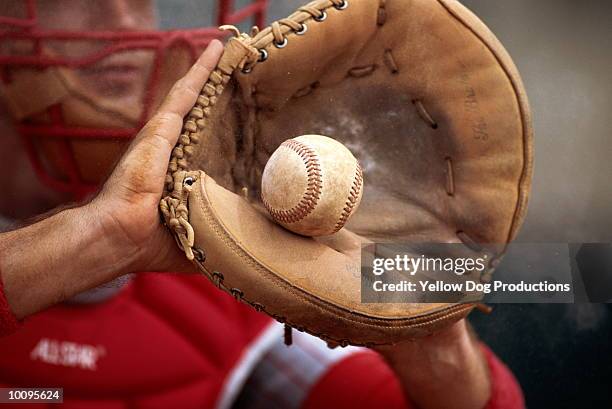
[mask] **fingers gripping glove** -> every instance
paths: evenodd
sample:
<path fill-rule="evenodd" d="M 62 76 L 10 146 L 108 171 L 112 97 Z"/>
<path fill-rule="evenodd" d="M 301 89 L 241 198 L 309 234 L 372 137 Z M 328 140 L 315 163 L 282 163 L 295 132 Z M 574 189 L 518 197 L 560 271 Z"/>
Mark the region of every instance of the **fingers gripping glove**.
<path fill-rule="evenodd" d="M 294 14 L 250 35 L 235 32 L 190 114 L 185 118 L 184 129 L 170 161 L 162 212 L 180 247 L 217 286 L 280 321 L 336 344 L 374 345 L 392 343 L 430 333 L 467 315 L 474 304 L 411 303 L 360 303 L 360 244 L 369 241 L 459 243 L 466 253 L 479 251 L 480 243 L 508 243 L 515 236 L 525 212 L 531 176 L 532 135 L 528 105 L 521 81 L 511 59 L 493 35 L 476 17 L 454 0 L 319 0 L 302 7 Z M 313 239 L 292 234 L 267 218 L 259 198 L 262 171 L 271 153 L 285 140 L 302 134 L 330 135 L 350 147 L 364 168 L 365 189 L 360 209 L 341 232 L 326 239 Z M 491 256 L 482 280 L 488 279 L 504 249 Z"/>

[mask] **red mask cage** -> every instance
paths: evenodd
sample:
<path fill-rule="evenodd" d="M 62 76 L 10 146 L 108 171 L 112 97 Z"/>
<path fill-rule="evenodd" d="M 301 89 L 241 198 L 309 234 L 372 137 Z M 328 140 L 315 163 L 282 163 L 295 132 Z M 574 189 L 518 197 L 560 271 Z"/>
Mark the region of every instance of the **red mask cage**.
<path fill-rule="evenodd" d="M 27 154 L 36 173 L 43 183 L 54 189 L 72 194 L 75 199 L 80 199 L 96 190 L 102 180 L 90 181 L 84 180 L 74 149 L 74 140 L 123 141 L 123 145 L 133 137 L 145 123 L 155 108 L 156 99 L 160 93 L 160 77 L 163 63 L 170 49 L 179 46 L 187 50 L 192 64 L 203 49 L 212 39 L 222 37 L 223 33 L 216 28 L 162 31 L 69 31 L 44 29 L 39 26 L 35 0 L 24 0 L 25 18 L 0 16 L 0 72 L 2 84 L 11 84 L 13 71 L 25 68 L 43 71 L 51 67 L 64 67 L 70 69 L 78 69 L 90 66 L 114 54 L 134 50 L 148 50 L 154 53 L 148 83 L 142 98 L 140 115 L 134 126 L 124 127 L 77 126 L 67 123 L 60 103 L 45 107 L 45 120 L 42 124 L 27 118 L 17 118 L 16 129 L 22 138 Z M 263 27 L 268 0 L 252 0 L 250 4 L 235 10 L 233 0 L 219 0 L 216 16 L 216 24 L 235 24 L 251 21 L 258 26 Z M 76 59 L 52 55 L 44 52 L 44 44 L 49 41 L 61 41 L 68 42 L 86 40 L 103 42 L 105 46 L 91 54 Z M 60 172 L 51 172 L 39 144 L 45 140 L 53 140 L 56 166 L 60 168 Z M 3 44 L 18 41 L 28 41 L 31 52 L 26 55 L 12 55 L 4 52 Z"/>

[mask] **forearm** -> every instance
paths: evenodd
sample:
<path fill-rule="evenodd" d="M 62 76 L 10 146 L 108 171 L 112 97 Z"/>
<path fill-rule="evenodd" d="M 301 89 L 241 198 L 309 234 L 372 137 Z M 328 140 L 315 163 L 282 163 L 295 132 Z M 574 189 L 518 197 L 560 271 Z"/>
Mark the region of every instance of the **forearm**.
<path fill-rule="evenodd" d="M 467 409 L 484 408 L 490 398 L 491 386 L 486 360 L 482 353 L 477 341 L 469 333 L 465 328 L 465 322 L 459 322 L 446 334 L 381 351 L 383 355 L 398 377 L 407 396 L 421 409 L 448 408 Z"/>
<path fill-rule="evenodd" d="M 92 204 L 64 210 L 46 219 L 18 230 L 0 234 L 0 268 L 6 297 L 13 312 L 18 318 L 22 318 L 81 292 L 106 282 L 128 271 L 130 262 L 133 258 L 118 246 L 114 236 L 106 233 Z"/>

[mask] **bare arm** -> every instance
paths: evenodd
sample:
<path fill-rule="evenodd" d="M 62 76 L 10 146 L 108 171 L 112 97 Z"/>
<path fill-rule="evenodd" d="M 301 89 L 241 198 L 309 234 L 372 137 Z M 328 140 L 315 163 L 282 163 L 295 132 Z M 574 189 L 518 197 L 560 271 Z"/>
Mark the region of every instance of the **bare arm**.
<path fill-rule="evenodd" d="M 486 361 L 477 342 L 469 332 L 465 320 L 461 321 L 435 335 L 418 340 L 378 349 L 398 377 L 406 395 L 410 397 L 417 407 L 424 409 L 448 408 L 465 409 L 475 409 L 484 408 L 491 396 L 491 386 Z"/>
<path fill-rule="evenodd" d="M 7 299 L 17 317 L 22 318 L 83 291 L 104 283 L 127 271 L 129 267 L 129 254 L 125 254 L 125 250 L 116 248 L 116 244 L 120 238 L 106 235 L 92 207 L 90 205 L 62 211 L 53 216 L 27 227 L 0 235 L 0 269 Z"/>
<path fill-rule="evenodd" d="M 158 111 L 136 137 L 100 193 L 91 203 L 71 209 L 67 209 L 30 226 L 0 235 L 0 272 L 8 302 L 17 317 L 21 318 L 126 273 L 140 271 L 190 271 L 194 268 L 181 256 L 168 231 L 161 224 L 158 212 L 169 157 L 181 131 L 182 120 L 194 104 L 201 89 L 221 55 L 223 48 L 220 42 L 214 40 L 186 76 L 177 82 Z"/>

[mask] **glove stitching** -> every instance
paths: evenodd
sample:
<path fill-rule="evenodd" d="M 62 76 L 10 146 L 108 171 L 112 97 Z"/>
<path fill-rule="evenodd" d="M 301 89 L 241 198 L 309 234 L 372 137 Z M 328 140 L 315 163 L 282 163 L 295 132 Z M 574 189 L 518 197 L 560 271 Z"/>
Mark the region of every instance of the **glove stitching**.
<path fill-rule="evenodd" d="M 377 13 L 377 25 L 379 26 L 383 26 L 386 22 L 387 18 L 386 5 L 386 0 L 379 0 L 379 7 Z"/>
<path fill-rule="evenodd" d="M 432 116 L 426 108 L 421 99 L 415 99 L 412 101 L 420 117 L 424 121 L 433 129 L 437 129 L 438 125 L 437 121 L 434 120 Z"/>
<path fill-rule="evenodd" d="M 400 323 L 396 325 L 385 325 L 386 320 L 367 316 L 347 310 L 295 288 L 258 262 L 254 257 L 243 250 L 214 215 L 211 207 L 203 197 L 204 193 L 196 188 L 195 193 L 195 200 L 212 231 L 234 254 L 242 259 L 248 265 L 263 276 L 267 276 L 270 283 L 284 292 L 288 292 L 298 299 L 316 308 L 343 320 L 375 328 L 384 328 L 400 330 L 414 328 L 428 328 L 433 324 L 444 321 L 456 316 L 464 316 L 474 308 L 474 304 L 452 304 L 442 310 L 429 313 L 415 317 L 395 319 L 390 319 Z M 281 323 L 290 325 L 294 328 L 342 345 L 347 344 L 366 346 L 378 344 L 358 342 L 347 339 L 335 339 L 327 334 L 316 332 L 292 322 L 285 317 L 269 311 L 264 304 L 251 301 L 243 291 L 219 281 L 219 288 L 230 295 L 235 296 L 232 290 L 239 291 L 241 295 L 240 300 L 250 305 L 259 311 L 264 312 Z M 212 276 L 204 264 L 195 262 L 211 281 Z M 352 315 L 339 317 L 335 310 L 339 310 Z"/>
<path fill-rule="evenodd" d="M 447 194 L 450 196 L 454 196 L 455 192 L 455 181 L 453 163 L 451 158 L 450 157 L 446 157 L 445 159 L 447 167 L 446 176 L 447 180 L 446 187 Z"/>
<path fill-rule="evenodd" d="M 399 68 L 396 61 L 394 57 L 391 49 L 386 49 L 383 54 L 383 60 L 385 64 L 392 74 L 398 74 L 399 72 Z"/>
<path fill-rule="evenodd" d="M 189 216 L 186 201 L 192 186 L 187 186 L 183 183 L 185 179 L 185 170 L 188 166 L 187 158 L 191 157 L 194 152 L 193 145 L 200 143 L 198 133 L 205 127 L 205 119 L 209 117 L 211 108 L 217 102 L 217 96 L 221 94 L 230 77 L 218 69 L 212 71 L 195 104 L 189 113 L 184 123 L 182 132 L 178 142 L 172 152 L 165 180 L 165 196 L 160 202 L 160 208 L 166 224 L 173 232 L 179 248 L 183 250 L 190 261 L 195 258 L 193 250 L 194 233 L 191 225 L 188 220 Z"/>

